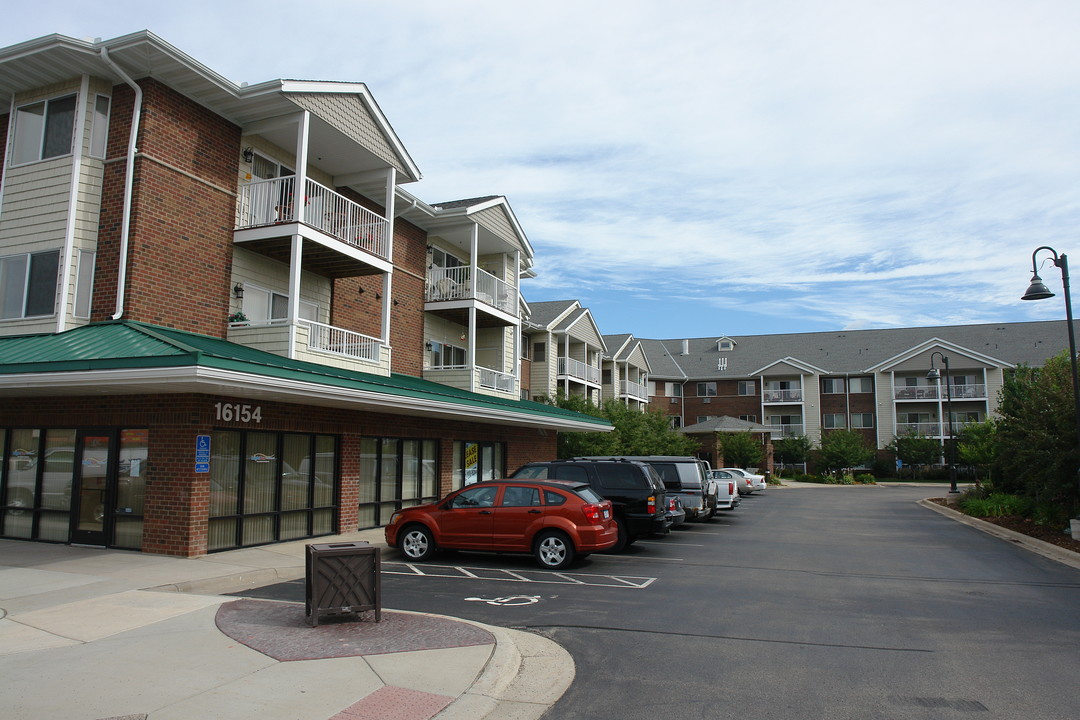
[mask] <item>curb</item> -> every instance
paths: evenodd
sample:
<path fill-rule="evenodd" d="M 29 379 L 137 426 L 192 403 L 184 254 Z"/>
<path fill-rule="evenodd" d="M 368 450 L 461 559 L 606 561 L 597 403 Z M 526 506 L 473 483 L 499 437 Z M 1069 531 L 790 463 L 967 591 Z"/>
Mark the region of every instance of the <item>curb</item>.
<path fill-rule="evenodd" d="M 1057 546 L 967 515 L 951 508 L 946 507 L 933 502 L 929 498 L 917 501 L 919 505 L 929 508 L 956 521 L 974 528 L 993 536 L 1012 542 L 1042 556 L 1076 569 L 1080 569 L 1080 554 L 1061 548 Z"/>

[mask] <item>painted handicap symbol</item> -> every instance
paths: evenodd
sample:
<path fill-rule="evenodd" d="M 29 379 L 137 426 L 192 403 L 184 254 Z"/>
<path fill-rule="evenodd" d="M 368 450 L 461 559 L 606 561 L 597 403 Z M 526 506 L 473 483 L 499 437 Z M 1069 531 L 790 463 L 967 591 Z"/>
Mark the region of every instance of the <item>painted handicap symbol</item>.
<path fill-rule="evenodd" d="M 495 598 L 470 597 L 464 599 L 467 601 L 473 601 L 482 602 L 496 606 L 519 606 L 535 604 L 539 602 L 540 596 L 511 595 L 507 596 Z"/>

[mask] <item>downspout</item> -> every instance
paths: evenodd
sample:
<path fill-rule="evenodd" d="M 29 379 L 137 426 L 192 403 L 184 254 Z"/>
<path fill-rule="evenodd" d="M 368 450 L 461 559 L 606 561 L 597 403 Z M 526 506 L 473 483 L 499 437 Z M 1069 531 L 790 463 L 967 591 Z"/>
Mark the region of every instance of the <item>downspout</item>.
<path fill-rule="evenodd" d="M 62 266 L 60 272 L 63 279 L 61 283 L 61 299 L 57 319 L 56 332 L 61 334 L 66 328 L 67 308 L 72 286 L 71 276 L 73 263 L 78 197 L 81 178 L 86 117 L 89 101 L 89 76 L 84 74 L 81 81 L 77 110 L 78 114 L 75 127 L 75 136 L 68 204 L 68 214 L 65 230 Z"/>
<path fill-rule="evenodd" d="M 117 285 L 117 293 L 115 313 L 111 317 L 112 321 L 120 319 L 124 315 L 126 278 L 128 263 L 128 256 L 135 156 L 137 152 L 136 143 L 140 125 L 143 91 L 109 56 L 107 48 L 101 47 L 100 54 L 102 60 L 114 70 L 126 84 L 134 90 L 135 95 L 125 168 L 125 176 Z"/>

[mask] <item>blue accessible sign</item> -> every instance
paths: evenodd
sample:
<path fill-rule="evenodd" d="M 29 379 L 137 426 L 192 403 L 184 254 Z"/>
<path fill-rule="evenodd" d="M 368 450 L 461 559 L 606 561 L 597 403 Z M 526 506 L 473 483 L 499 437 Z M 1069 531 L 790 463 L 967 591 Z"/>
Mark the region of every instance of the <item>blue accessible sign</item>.
<path fill-rule="evenodd" d="M 197 435 L 196 440 L 195 463 L 195 473 L 208 473 L 210 470 L 210 455 L 211 439 L 209 435 Z"/>

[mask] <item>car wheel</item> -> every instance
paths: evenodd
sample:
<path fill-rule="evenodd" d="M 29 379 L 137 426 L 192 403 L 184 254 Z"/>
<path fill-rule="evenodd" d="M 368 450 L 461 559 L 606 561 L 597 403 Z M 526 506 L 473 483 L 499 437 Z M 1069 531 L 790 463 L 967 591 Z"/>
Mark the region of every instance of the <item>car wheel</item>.
<path fill-rule="evenodd" d="M 617 553 L 622 551 L 631 541 L 626 530 L 625 523 L 617 518 L 615 522 L 618 532 L 616 544 L 604 551 L 610 553 Z"/>
<path fill-rule="evenodd" d="M 567 566 L 573 561 L 575 554 L 574 548 L 568 537 L 561 532 L 547 531 L 540 534 L 534 542 L 534 555 L 539 565 L 543 568 L 553 570 L 561 569 Z"/>
<path fill-rule="evenodd" d="M 432 534 L 426 527 L 419 525 L 412 525 L 403 530 L 399 542 L 399 546 L 403 554 L 411 560 L 422 561 L 429 559 L 435 553 L 435 544 Z"/>

